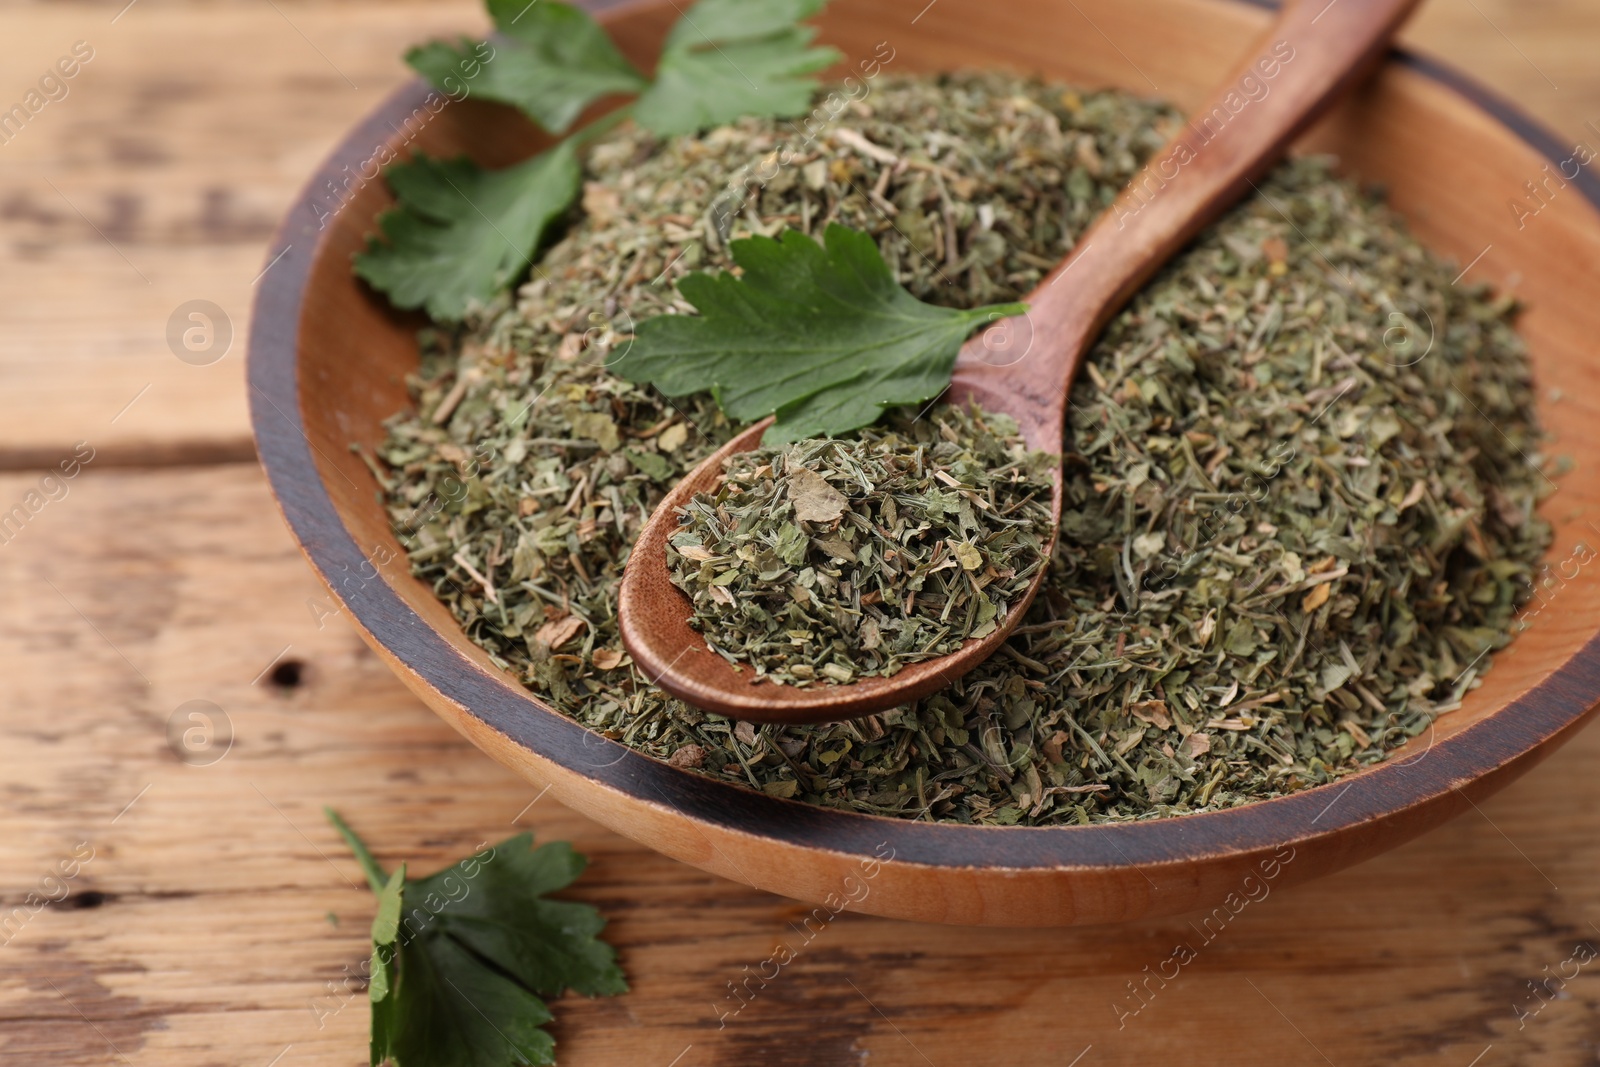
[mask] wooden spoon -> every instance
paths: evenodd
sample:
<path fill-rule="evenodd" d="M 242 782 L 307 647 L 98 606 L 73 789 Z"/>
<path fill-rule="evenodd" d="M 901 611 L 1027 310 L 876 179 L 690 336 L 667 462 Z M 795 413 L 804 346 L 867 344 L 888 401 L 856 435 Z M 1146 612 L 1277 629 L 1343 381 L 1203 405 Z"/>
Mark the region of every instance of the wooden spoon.
<path fill-rule="evenodd" d="M 947 399 L 1015 417 L 1030 448 L 1060 452 L 1067 399 L 1078 365 L 1104 326 L 1160 267 L 1253 186 L 1253 182 L 1285 153 L 1290 142 L 1367 73 L 1418 0 L 1309 0 L 1286 4 L 1268 33 L 1251 48 L 1243 62 L 1082 237 L 1070 255 L 1030 296 L 1027 316 L 996 324 L 968 341 L 959 353 Z M 619 623 L 624 643 L 649 681 L 699 708 L 750 721 L 798 723 L 835 721 L 905 704 L 944 687 L 993 654 L 1022 617 L 1048 570 L 1040 567 L 1024 597 L 1010 605 L 1005 625 L 983 639 L 968 640 L 952 654 L 907 666 L 891 677 L 866 677 L 849 684 L 800 687 L 757 681 L 753 668 L 736 671 L 689 626 L 689 599 L 670 582 L 665 550 L 681 509 L 696 493 L 715 490 L 729 455 L 756 448 L 770 419 L 749 428 L 698 465 L 660 503 L 634 547 L 619 590 Z M 1059 527 L 1062 484 L 1057 470 L 1051 508 Z"/>

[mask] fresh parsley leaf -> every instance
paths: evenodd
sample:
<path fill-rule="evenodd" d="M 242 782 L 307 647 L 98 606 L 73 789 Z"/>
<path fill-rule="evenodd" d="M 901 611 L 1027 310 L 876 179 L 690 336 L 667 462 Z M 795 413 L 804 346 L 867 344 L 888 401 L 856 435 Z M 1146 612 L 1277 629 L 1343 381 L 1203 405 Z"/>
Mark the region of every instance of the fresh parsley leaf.
<path fill-rule="evenodd" d="M 639 93 L 649 82 L 623 57 L 600 25 L 581 9 L 553 0 L 487 0 L 487 9 L 504 40 L 480 43 L 463 38 L 458 46 L 439 40 L 410 50 L 405 61 L 438 88 L 452 95 L 462 93 L 517 106 L 550 132 L 564 133 L 586 106 L 608 93 Z"/>
<path fill-rule="evenodd" d="M 402 968 L 406 968 L 396 1008 L 398 1024 L 391 1056 L 397 1067 L 514 1067 L 525 1064 L 540 1067 L 555 1064 L 553 1038 L 541 1027 L 553 1019 L 542 999 L 523 985 L 491 969 L 451 937 L 425 938 L 421 948 L 402 949 Z"/>
<path fill-rule="evenodd" d="M 402 309 L 423 307 L 436 322 L 459 322 L 474 301 L 486 302 L 514 282 L 532 259 L 549 224 L 573 203 L 581 180 L 577 145 L 630 114 L 643 126 L 663 136 L 686 133 L 746 116 L 797 116 L 808 109 L 817 82 L 813 75 L 839 58 L 836 49 L 810 46 L 816 30 L 798 24 L 822 8 L 827 0 L 701 0 L 669 31 L 653 82 L 643 78 L 588 13 L 554 0 L 485 0 L 501 36 L 490 42 L 432 42 L 409 51 L 406 61 L 436 85 L 456 98 L 463 93 L 516 105 L 551 132 L 565 132 L 588 104 L 609 93 L 643 93 L 632 104 L 527 162 L 501 170 L 483 170 L 466 160 L 442 161 L 418 155 L 383 172 L 400 203 L 378 219 L 385 240 L 372 239 L 356 259 L 356 272 Z"/>
<path fill-rule="evenodd" d="M 993 319 L 1026 311 L 1024 304 L 995 305 L 962 311 L 921 302 L 897 284 L 870 236 L 835 223 L 826 229 L 823 246 L 804 234 L 788 230 L 777 240 L 760 236 L 733 241 L 729 249 L 743 275 L 696 273 L 681 279 L 678 289 L 700 315 L 661 315 L 640 323 L 631 349 L 614 364 L 614 371 L 628 380 L 650 382 L 670 398 L 710 389 L 729 418 L 746 423 L 776 412 L 777 420 L 763 439 L 769 444 L 843 432 L 873 423 L 887 406 L 926 401 L 946 389 L 961 342 L 974 328 Z"/>
<path fill-rule="evenodd" d="M 623 993 L 627 987 L 611 947 L 597 938 L 605 922 L 589 905 L 543 899 L 545 894 L 569 886 L 581 873 L 587 861 L 563 841 L 532 848 L 532 834 L 522 833 L 426 878 L 407 880 L 403 869 L 386 876 L 359 838 L 332 810 L 326 813 L 359 858 L 380 903 L 373 925 L 371 1065 L 390 1062 L 399 1067 L 507 1067 L 554 1064 L 554 1041 L 542 1026 L 553 1018 L 543 999 L 570 989 L 590 995 Z"/>
<path fill-rule="evenodd" d="M 816 30 L 796 24 L 820 10 L 827 0 L 701 0 L 679 18 L 665 42 L 654 81 L 634 105 L 634 119 L 642 125 L 663 136 L 689 133 L 747 116 L 793 117 L 808 111 L 817 81 L 809 76 L 836 62 L 841 55 L 832 47 L 809 47 Z"/>
<path fill-rule="evenodd" d="M 356 272 L 400 308 L 424 307 L 435 321 L 458 322 L 473 301 L 486 302 L 513 282 L 529 264 L 549 224 L 567 208 L 577 194 L 581 174 L 575 147 L 569 140 L 520 164 L 498 170 L 484 170 L 465 158 L 447 161 L 419 155 L 386 168 L 383 174 L 398 198 L 398 206 L 378 218 L 386 241 L 370 238 L 367 249 L 355 257 Z"/>
<path fill-rule="evenodd" d="M 586 995 L 616 995 L 628 989 L 610 946 L 597 939 L 606 922 L 590 905 L 542 899 L 544 894 L 565 888 L 580 876 L 588 861 L 567 842 L 552 842 L 532 850 L 532 834 L 524 833 L 495 846 L 491 861 L 474 865 L 474 857 L 446 870 L 408 884 L 407 891 L 413 901 L 448 900 L 461 882 L 469 883 L 473 889 L 458 901 L 451 901 L 443 914 L 451 937 L 504 972 L 516 976 L 537 992 L 554 995 L 568 988 Z"/>

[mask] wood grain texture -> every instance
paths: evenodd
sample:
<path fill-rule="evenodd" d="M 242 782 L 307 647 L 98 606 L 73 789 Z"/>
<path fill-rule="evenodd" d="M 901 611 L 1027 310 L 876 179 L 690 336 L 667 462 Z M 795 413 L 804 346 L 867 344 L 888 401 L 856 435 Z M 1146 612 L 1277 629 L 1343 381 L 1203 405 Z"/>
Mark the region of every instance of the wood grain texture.
<path fill-rule="evenodd" d="M 7 832 L 0 836 L 0 898 L 13 907 L 80 841 L 96 849 L 65 901 L 38 912 L 0 952 L 0 1063 L 263 1067 L 285 1050 L 283 1067 L 356 1067 L 364 1055 L 365 1000 L 328 993 L 363 956 L 372 903 L 357 866 L 319 815 L 324 802 L 338 807 L 372 842 L 382 862 L 427 870 L 518 829 L 574 840 L 594 861 L 571 894 L 604 910 L 634 991 L 613 1000 L 566 999 L 557 1007 L 559 1052 L 565 1067 L 625 1063 L 684 1066 L 769 1064 L 1065 1065 L 1092 1044 L 1081 1065 L 1322 1063 L 1409 1063 L 1464 1067 L 1491 1045 L 1481 1064 L 1569 1065 L 1593 1056 L 1600 983 L 1591 964 L 1521 1029 L 1515 1009 L 1540 1006 L 1525 983 L 1557 973 L 1579 943 L 1600 943 L 1600 857 L 1593 847 L 1600 734 L 1588 731 L 1524 781 L 1432 834 L 1349 872 L 1269 894 L 1221 924 L 1200 914 L 1106 928 L 1006 931 L 923 926 L 850 914 L 806 927 L 808 909 L 657 856 L 564 809 L 486 759 L 410 696 L 340 619 L 316 620 L 320 590 L 280 530 L 261 475 L 249 465 L 193 471 L 91 470 L 0 553 L 0 639 L 10 652 L 7 730 L 0 754 Z M 185 766 L 167 746 L 166 725 L 175 708 L 192 699 L 213 700 L 231 718 L 233 748 L 213 766 Z M 787 942 L 799 955 L 735 1014 L 727 982 L 741 983 Z M 284 648 L 303 668 L 299 687 L 252 682 Z M 1197 952 L 1164 986 L 1148 978 L 1183 940 Z M 32 477 L 0 475 L 0 500 L 26 493 Z M 1140 1012 L 1126 983 L 1150 982 Z"/>
<path fill-rule="evenodd" d="M 210 369 L 179 364 L 165 348 L 165 318 L 180 300 L 217 299 L 242 338 L 250 279 L 268 260 L 270 229 L 318 158 L 404 74 L 394 57 L 410 41 L 481 22 L 469 2 L 275 2 L 362 87 L 333 92 L 336 77 L 270 5 L 142 0 L 112 27 L 118 35 L 139 17 L 154 24 L 115 50 L 110 20 L 123 3 L 7 4 L 0 97 L 15 99 L 73 40 L 92 38 L 99 50 L 71 96 L 0 154 L 0 466 L 35 467 L 89 437 L 104 448 L 65 500 L 53 503 L 0 552 L 0 653 L 9 696 L 0 711 L 0 897 L 8 913 L 82 840 L 94 843 L 96 858 L 74 879 L 70 900 L 37 913 L 0 954 L 0 1062 L 208 1067 L 218 1064 L 353 1067 L 364 1062 L 365 1009 L 358 997 L 319 1028 L 312 1002 L 362 957 L 371 896 L 320 819 L 319 804 L 340 806 L 390 864 L 441 865 L 478 841 L 532 826 L 542 837 L 571 837 L 595 862 L 575 893 L 610 914 L 635 991 L 615 1001 L 562 1001 L 556 1030 L 563 1064 L 1249 1064 L 1402 1062 L 1460 1067 L 1591 1063 L 1600 1044 L 1600 983 L 1591 964 L 1533 1018 L 1541 1002 L 1526 984 L 1559 971 L 1578 941 L 1596 942 L 1600 735 L 1589 730 L 1541 768 L 1472 812 L 1379 860 L 1251 905 L 1119 1031 L 1113 1003 L 1204 916 L 1062 932 L 945 929 L 842 915 L 738 1015 L 718 1028 L 728 983 L 755 972 L 806 911 L 645 851 L 554 804 L 487 760 L 413 700 L 339 618 L 319 629 L 307 601 L 320 591 L 280 527 L 259 474 L 246 465 L 191 471 L 108 471 L 110 465 L 240 457 L 249 449 L 238 349 Z M 1447 57 L 1571 138 L 1600 113 L 1600 9 L 1585 0 L 1428 0 L 1405 39 Z M 183 700 L 210 699 L 231 713 L 237 747 L 213 767 L 185 767 L 166 745 L 166 720 Z M 107 230 L 155 283 L 147 287 L 50 188 L 49 177 L 102 229 L 132 197 L 140 207 L 134 233 Z M 286 644 L 306 684 L 287 690 L 253 682 Z M 6 506 L 36 486 L 36 473 L 0 477 Z M 108 421 L 147 382 L 153 387 L 114 425 Z"/>
<path fill-rule="evenodd" d="M 267 247 L 277 223 L 313 169 L 350 124 L 410 75 L 399 57 L 409 44 L 432 36 L 480 30 L 486 23 L 480 7 L 472 3 L 233 4 L 137 2 L 118 16 L 126 0 L 110 4 L 8 5 L 0 48 L 0 100 L 9 109 L 79 40 L 94 52 L 59 100 L 49 103 L 0 149 L 0 232 L 5 238 L 0 287 L 9 297 L 0 339 L 0 467 L 46 463 L 58 446 L 89 438 L 101 444 L 107 462 L 149 463 L 248 457 L 250 451 L 242 372 L 243 340 L 254 280 L 279 249 Z M 231 319 L 233 345 L 215 364 L 196 366 L 176 359 L 166 340 L 168 318 L 182 303 L 211 300 Z"/>
<path fill-rule="evenodd" d="M 80 439 L 94 439 L 114 464 L 242 459 L 250 448 L 241 363 L 253 280 L 279 249 L 267 247 L 274 227 L 314 167 L 350 126 L 409 75 L 398 57 L 407 45 L 431 36 L 483 28 L 482 7 L 473 0 L 281 0 L 257 5 L 188 0 L 139 0 L 118 18 L 126 0 L 55 4 L 38 1 L 8 3 L 0 43 L 0 100 L 9 108 L 76 40 L 88 41 L 96 56 L 71 83 L 68 98 L 48 105 L 15 140 L 0 145 L 0 289 L 11 296 L 0 332 L 0 469 L 37 466 Z M 1593 62 L 1593 43 L 1600 38 L 1600 7 L 1584 0 L 1552 0 L 1532 6 L 1511 0 L 1428 0 L 1400 40 L 1451 60 L 1567 137 L 1582 137 L 1586 120 L 1600 120 L 1600 66 Z M 174 309 L 193 298 L 216 302 L 231 320 L 235 345 L 217 364 L 198 368 L 178 361 L 166 345 L 166 324 Z M 1165 71 L 1146 70 L 1155 91 L 1174 91 Z"/>

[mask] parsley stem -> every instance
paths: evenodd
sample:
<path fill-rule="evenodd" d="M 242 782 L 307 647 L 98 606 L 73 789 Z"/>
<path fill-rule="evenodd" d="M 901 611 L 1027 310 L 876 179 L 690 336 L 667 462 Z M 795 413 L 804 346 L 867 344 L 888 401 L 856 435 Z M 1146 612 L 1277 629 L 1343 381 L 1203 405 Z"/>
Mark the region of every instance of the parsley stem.
<path fill-rule="evenodd" d="M 325 806 L 324 811 L 330 822 L 341 835 L 360 863 L 371 888 L 376 893 L 382 893 L 388 881 L 388 876 L 377 862 L 366 845 L 332 808 Z"/>
<path fill-rule="evenodd" d="M 577 145 L 586 144 L 614 128 L 630 117 L 634 109 L 634 105 L 630 103 L 624 105 L 567 135 L 566 139 Z"/>

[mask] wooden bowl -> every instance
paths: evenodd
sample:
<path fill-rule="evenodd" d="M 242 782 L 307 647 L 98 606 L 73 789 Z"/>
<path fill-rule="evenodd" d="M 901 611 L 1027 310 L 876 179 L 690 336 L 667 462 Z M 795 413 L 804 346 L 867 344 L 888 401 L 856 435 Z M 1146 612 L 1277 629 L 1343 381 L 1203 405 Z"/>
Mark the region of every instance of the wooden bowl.
<path fill-rule="evenodd" d="M 409 404 L 403 378 L 416 364 L 415 318 L 397 315 L 351 276 L 350 259 L 390 197 L 368 162 L 387 144 L 504 165 L 541 147 L 538 132 L 504 107 L 470 102 L 430 111 L 427 86 L 409 84 L 354 130 L 307 186 L 272 247 L 287 250 L 261 280 L 248 355 L 252 413 L 260 456 L 293 535 L 370 644 L 408 686 L 474 744 L 575 809 L 658 850 L 715 873 L 800 900 L 923 921 L 1015 925 L 1092 924 L 1222 905 L 1266 876 L 1286 885 L 1355 863 L 1432 828 L 1513 780 L 1573 734 L 1600 701 L 1600 586 L 1589 572 L 1600 484 L 1600 185 L 1587 170 L 1552 181 L 1573 152 L 1461 77 L 1428 61 L 1395 54 L 1372 85 L 1310 133 L 1302 148 L 1338 153 L 1349 173 L 1382 184 L 1424 242 L 1527 302 L 1521 322 L 1540 384 L 1540 415 L 1556 439 L 1552 450 L 1578 461 L 1543 508 L 1556 529 L 1551 578 L 1525 614 L 1528 624 L 1463 706 L 1389 761 L 1335 783 L 1232 810 L 1136 823 L 1054 828 L 965 827 L 847 814 L 768 797 L 667 766 L 594 734 L 546 706 L 490 662 L 409 568 L 379 503 L 376 483 L 349 445 L 380 442 L 383 420 Z M 885 41 L 894 51 L 890 72 L 1004 66 L 1084 85 L 1153 91 L 1187 107 L 1222 76 L 1268 19 L 1266 10 L 1237 0 L 1086 0 L 1047 6 L 974 0 L 834 0 L 821 21 L 823 38 L 855 61 Z M 603 17 L 629 57 L 648 66 L 677 10 L 667 1 L 616 6 Z M 1530 197 L 1524 181 L 1543 184 L 1543 202 Z"/>

